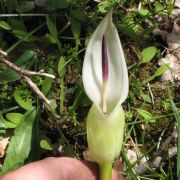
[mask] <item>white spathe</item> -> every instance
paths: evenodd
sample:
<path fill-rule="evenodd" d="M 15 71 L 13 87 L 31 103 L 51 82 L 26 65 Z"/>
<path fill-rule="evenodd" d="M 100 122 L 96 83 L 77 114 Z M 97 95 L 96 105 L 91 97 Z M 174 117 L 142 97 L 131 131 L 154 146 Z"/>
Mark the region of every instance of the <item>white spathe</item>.
<path fill-rule="evenodd" d="M 87 47 L 84 60 L 82 76 L 83 80 L 83 84 L 88 97 L 92 100 L 93 104 L 89 112 L 87 119 L 87 133 L 88 145 L 90 153 L 94 160 L 100 164 L 111 164 L 114 160 L 119 154 L 122 146 L 125 118 L 124 112 L 121 105 L 127 97 L 128 93 L 128 74 L 125 60 L 121 44 L 116 27 L 114 25 L 112 22 L 112 11 L 110 11 L 100 23 L 95 31 L 92 36 Z M 107 103 L 107 110 L 104 115 L 102 108 L 103 100 L 103 89 L 102 58 L 102 42 L 103 36 L 106 40 L 108 59 L 108 73 L 107 84 L 108 88 Z"/>
<path fill-rule="evenodd" d="M 82 76 L 83 80 L 83 84 L 86 92 L 88 96 L 92 101 L 94 103 L 101 109 L 102 103 L 102 93 L 103 89 L 102 68 L 102 39 L 104 35 L 107 43 L 109 69 L 108 86 L 107 109 L 107 114 L 111 113 L 118 105 L 123 103 L 127 97 L 128 93 L 128 76 L 126 64 L 121 44 L 116 27 L 114 25 L 112 22 L 112 11 L 110 11 L 100 23 L 95 31 L 92 36 L 87 47 L 84 60 Z"/>

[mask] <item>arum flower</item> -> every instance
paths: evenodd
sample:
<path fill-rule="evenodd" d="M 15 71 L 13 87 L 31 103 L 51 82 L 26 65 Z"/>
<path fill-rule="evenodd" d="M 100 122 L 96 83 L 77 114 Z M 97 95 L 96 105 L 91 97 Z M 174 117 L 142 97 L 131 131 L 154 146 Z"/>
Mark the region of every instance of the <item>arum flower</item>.
<path fill-rule="evenodd" d="M 83 80 L 83 83 L 86 93 L 93 103 L 88 115 L 87 120 L 87 137 L 89 150 L 91 155 L 95 161 L 99 164 L 100 168 L 100 173 L 101 179 L 105 179 L 109 180 L 111 176 L 111 170 L 113 161 L 118 157 L 120 152 L 123 140 L 123 132 L 124 128 L 125 118 L 124 112 L 121 105 L 125 100 L 127 96 L 128 92 L 128 76 L 126 64 L 123 52 L 117 30 L 112 21 L 112 11 L 110 11 L 100 23 L 93 34 L 91 38 L 87 47 L 84 60 L 82 76 Z"/>

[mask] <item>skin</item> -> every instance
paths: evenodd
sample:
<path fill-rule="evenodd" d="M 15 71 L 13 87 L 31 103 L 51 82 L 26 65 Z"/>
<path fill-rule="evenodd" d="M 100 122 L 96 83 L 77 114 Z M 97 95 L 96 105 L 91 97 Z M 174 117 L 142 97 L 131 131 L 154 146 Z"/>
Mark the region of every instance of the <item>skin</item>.
<path fill-rule="evenodd" d="M 43 160 L 32 163 L 30 163 L 12 172 L 11 172 L 0 178 L 0 180 L 31 180 L 35 179 L 42 180 L 98 180 L 99 178 L 98 167 L 96 163 L 91 162 L 87 161 L 83 161 L 72 158 L 65 157 L 57 158 L 51 157 Z M 124 178 L 119 174 L 118 174 L 116 170 L 113 170 L 112 175 L 112 180 L 123 180 Z"/>

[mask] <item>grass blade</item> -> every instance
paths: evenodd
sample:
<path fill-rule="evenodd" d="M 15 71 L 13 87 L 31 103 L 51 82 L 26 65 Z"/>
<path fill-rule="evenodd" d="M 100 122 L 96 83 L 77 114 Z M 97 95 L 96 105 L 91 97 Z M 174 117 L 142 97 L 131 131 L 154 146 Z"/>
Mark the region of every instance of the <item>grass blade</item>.
<path fill-rule="evenodd" d="M 171 97 L 169 90 L 168 91 L 169 97 L 172 109 L 174 113 L 175 118 L 177 123 L 177 179 L 179 179 L 180 177 L 180 115 L 175 104 L 174 103 Z"/>

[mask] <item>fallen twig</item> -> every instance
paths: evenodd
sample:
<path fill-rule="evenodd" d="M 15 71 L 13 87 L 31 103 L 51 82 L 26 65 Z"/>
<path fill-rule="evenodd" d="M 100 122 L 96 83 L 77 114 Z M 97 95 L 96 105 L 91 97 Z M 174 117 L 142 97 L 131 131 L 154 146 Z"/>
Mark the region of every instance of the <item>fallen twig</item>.
<path fill-rule="evenodd" d="M 8 54 L 0 49 L 0 54 L 4 55 L 2 56 L 8 56 L 6 55 Z"/>
<path fill-rule="evenodd" d="M 33 16 L 37 17 L 35 16 L 46 16 L 49 14 L 42 14 L 36 13 L 38 14 L 0 14 L 0 17 L 20 17 L 20 16 L 24 17 L 31 16 L 32 17 Z"/>
<path fill-rule="evenodd" d="M 17 73 L 28 76 L 35 76 L 37 75 L 49 77 L 54 79 L 55 77 L 56 76 L 46 73 L 44 73 L 44 70 L 40 70 L 39 72 L 31 71 L 27 70 L 23 68 L 21 68 L 15 65 L 15 64 L 4 58 L 0 58 L 0 62 L 7 65 L 9 67 L 16 71 Z"/>
<path fill-rule="evenodd" d="M 47 104 L 48 104 L 49 106 L 50 102 L 40 90 L 38 87 L 28 76 L 33 76 L 37 75 L 44 76 L 52 78 L 55 78 L 55 76 L 47 73 L 43 73 L 45 72 L 43 71 L 42 70 L 38 72 L 32 71 L 27 70 L 19 67 L 17 66 L 13 63 L 4 58 L 5 55 L 6 57 L 6 54 L 2 51 L 0 49 L 0 54 L 4 55 L 2 56 L 4 57 L 0 57 L 0 63 L 2 63 L 6 65 L 17 72 L 17 73 L 21 75 L 22 78 L 26 81 L 33 91 L 38 97 L 39 99 L 43 101 Z"/>
<path fill-rule="evenodd" d="M 50 102 L 45 96 L 39 89 L 35 83 L 28 77 L 24 75 L 22 75 L 23 79 L 27 82 L 34 92 L 35 94 L 36 92 L 36 94 L 40 100 L 42 100 L 47 104 L 48 104 L 49 106 Z"/>

